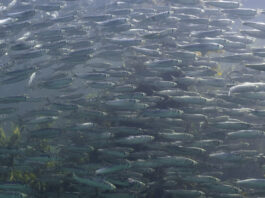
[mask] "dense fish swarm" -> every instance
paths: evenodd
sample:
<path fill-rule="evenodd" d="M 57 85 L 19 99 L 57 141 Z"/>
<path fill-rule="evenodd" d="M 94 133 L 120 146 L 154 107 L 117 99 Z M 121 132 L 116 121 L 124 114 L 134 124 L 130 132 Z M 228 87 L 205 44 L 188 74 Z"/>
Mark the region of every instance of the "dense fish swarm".
<path fill-rule="evenodd" d="M 265 11 L 244 8 L 239 1 L 194 0 L 49 0 L 0 0 L 0 127 L 0 198 L 165 198 L 250 198 L 265 197 L 265 127 L 264 123 L 265 115 L 264 103 L 265 95 L 265 48 L 259 47 L 265 37 L 265 23 L 257 22 L 256 17 L 264 15 Z"/>

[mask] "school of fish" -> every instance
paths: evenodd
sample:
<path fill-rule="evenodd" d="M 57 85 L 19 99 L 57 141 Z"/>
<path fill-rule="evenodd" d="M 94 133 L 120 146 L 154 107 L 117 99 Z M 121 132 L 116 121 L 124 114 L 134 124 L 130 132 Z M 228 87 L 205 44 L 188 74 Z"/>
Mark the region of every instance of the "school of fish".
<path fill-rule="evenodd" d="M 0 198 L 260 198 L 265 197 L 265 75 L 265 48 L 263 43 L 265 38 L 265 23 L 259 22 L 256 18 L 265 16 L 265 10 L 245 8 L 242 2 L 229 0 L 40 0 L 7 0 L 0 3 Z"/>

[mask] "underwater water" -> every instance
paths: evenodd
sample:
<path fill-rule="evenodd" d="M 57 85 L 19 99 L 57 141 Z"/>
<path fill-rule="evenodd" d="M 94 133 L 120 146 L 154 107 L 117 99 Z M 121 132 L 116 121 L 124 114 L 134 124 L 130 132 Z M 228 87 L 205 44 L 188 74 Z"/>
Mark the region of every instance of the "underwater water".
<path fill-rule="evenodd" d="M 265 99 L 265 47 L 265 1 L 256 0 L 79 0 L 6 0 L 0 2 L 0 198 L 183 198 L 265 198 Z"/>

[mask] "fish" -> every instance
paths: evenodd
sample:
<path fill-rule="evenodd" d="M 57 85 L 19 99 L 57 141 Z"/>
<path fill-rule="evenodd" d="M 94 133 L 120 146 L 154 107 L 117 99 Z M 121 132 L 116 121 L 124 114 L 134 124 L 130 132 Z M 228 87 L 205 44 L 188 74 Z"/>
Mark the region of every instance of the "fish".
<path fill-rule="evenodd" d="M 258 82 L 257 83 L 245 82 L 247 83 L 243 83 L 238 85 L 232 86 L 229 90 L 228 94 L 229 96 L 233 93 L 252 92 L 256 92 L 261 91 L 264 89 L 265 84 L 261 82 L 262 83 Z"/>
<path fill-rule="evenodd" d="M 73 174 L 73 180 L 79 183 L 90 186 L 98 188 L 104 190 L 115 190 L 116 188 L 116 186 L 109 182 L 105 180 L 100 181 L 100 180 L 86 178 L 82 178 L 78 176 L 75 174 Z"/>
<path fill-rule="evenodd" d="M 265 71 L 264 69 L 265 65 L 263 64 L 245 64 L 245 67 L 256 70 L 261 71 Z"/>
<path fill-rule="evenodd" d="M 263 31 L 265 30 L 265 23 L 261 23 L 255 22 L 257 23 L 253 22 L 246 22 L 248 21 L 241 23 L 246 26 L 251 27 L 258 30 Z"/>
<path fill-rule="evenodd" d="M 105 27 L 115 26 L 120 25 L 126 23 L 128 19 L 126 18 L 114 18 L 112 19 L 108 19 L 104 21 L 96 22 L 97 25 Z"/>
<path fill-rule="evenodd" d="M 257 138 L 262 137 L 264 136 L 264 132 L 263 131 L 255 130 L 238 130 L 240 131 L 232 132 L 228 133 L 227 136 L 227 137 L 232 139 L 241 138 Z"/>
<path fill-rule="evenodd" d="M 180 48 L 188 51 L 197 52 L 201 52 L 204 56 L 207 52 L 211 51 L 215 51 L 222 50 L 224 46 L 216 43 L 197 43 L 195 44 L 186 45 L 182 46 L 179 46 Z"/>
<path fill-rule="evenodd" d="M 60 79 L 56 79 L 42 82 L 43 83 L 39 83 L 39 86 L 43 88 L 50 89 L 61 89 L 71 86 L 73 79 L 74 78 L 58 78 Z"/>
<path fill-rule="evenodd" d="M 141 144 L 150 142 L 154 140 L 154 137 L 149 135 L 141 135 L 137 136 L 129 136 L 121 139 L 117 139 L 116 142 L 121 144 L 130 145 Z"/>
<path fill-rule="evenodd" d="M 30 98 L 27 96 L 12 96 L 8 97 L 4 97 L 0 98 L 0 103 L 5 104 L 16 103 L 21 102 L 25 102 Z"/>
<path fill-rule="evenodd" d="M 8 198 L 11 197 L 9 198 L 13 197 L 16 198 L 23 197 L 27 197 L 28 195 L 24 193 L 18 192 L 11 192 L 13 191 L 9 192 L 8 191 L 6 192 L 2 192 L 0 193 L 0 197 L 4 197 Z"/>
<path fill-rule="evenodd" d="M 262 61 L 263 60 L 258 57 L 256 57 L 251 53 L 241 53 L 237 54 L 231 55 L 220 57 L 216 57 L 212 59 L 212 60 L 220 62 L 235 63 L 240 63 L 244 62 L 255 63 Z"/>
<path fill-rule="evenodd" d="M 117 99 L 115 100 L 107 101 L 106 104 L 108 107 L 113 108 L 119 109 L 121 110 L 125 109 L 123 110 L 130 109 L 144 109 L 148 107 L 148 105 L 144 103 L 141 103 L 140 100 L 134 99 Z"/>
<path fill-rule="evenodd" d="M 195 5 L 200 3 L 200 0 L 186 0 L 188 1 L 182 0 L 173 0 L 173 3 L 175 3 L 183 5 Z"/>
<path fill-rule="evenodd" d="M 250 178 L 252 179 L 239 180 L 236 182 L 239 186 L 243 187 L 248 188 L 260 189 L 263 188 L 264 184 L 264 179 L 260 179 Z"/>
<path fill-rule="evenodd" d="M 264 32 L 259 30 L 241 30 L 240 32 L 244 35 L 250 36 L 251 37 L 260 39 L 264 39 Z"/>
<path fill-rule="evenodd" d="M 239 8 L 235 9 L 225 9 L 221 12 L 223 12 L 227 14 L 231 15 L 235 17 L 243 18 L 244 19 L 248 19 L 253 17 L 257 15 L 257 13 L 258 13 L 256 9 L 244 8 Z"/>
<path fill-rule="evenodd" d="M 188 197 L 186 196 L 193 197 L 201 197 L 205 195 L 205 193 L 201 191 L 193 190 L 164 190 L 166 191 L 166 195 L 167 194 L 180 197 Z"/>
<path fill-rule="evenodd" d="M 110 167 L 107 167 L 96 170 L 95 173 L 97 175 L 105 174 L 109 174 L 113 173 L 117 171 L 121 171 L 127 169 L 128 169 L 132 166 L 129 163 L 128 164 L 114 165 Z"/>
<path fill-rule="evenodd" d="M 204 3 L 208 6 L 213 6 L 218 8 L 227 9 L 236 9 L 240 7 L 240 3 L 239 2 L 227 1 L 207 1 Z"/>
<path fill-rule="evenodd" d="M 30 133 L 30 137 L 33 138 L 51 138 L 55 136 L 59 136 L 62 132 L 60 128 L 42 128 L 40 129 L 31 131 Z"/>
<path fill-rule="evenodd" d="M 18 21 L 22 21 L 32 18 L 34 15 L 35 17 L 35 10 L 24 10 L 26 11 L 17 12 L 9 13 L 8 15 L 9 17 L 17 19 Z"/>

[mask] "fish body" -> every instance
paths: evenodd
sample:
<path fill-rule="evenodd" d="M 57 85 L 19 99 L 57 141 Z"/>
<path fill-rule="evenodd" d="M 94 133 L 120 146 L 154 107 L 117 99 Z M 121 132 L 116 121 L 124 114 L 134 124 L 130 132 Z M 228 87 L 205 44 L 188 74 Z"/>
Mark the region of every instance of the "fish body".
<path fill-rule="evenodd" d="M 206 1 L 205 4 L 209 6 L 212 6 L 225 9 L 234 9 L 239 8 L 240 4 L 239 2 L 227 1 Z"/>
<path fill-rule="evenodd" d="M 247 188 L 261 189 L 264 188 L 265 182 L 265 180 L 264 179 L 260 179 L 250 178 L 252 179 L 239 180 L 236 182 L 239 186 Z"/>
<path fill-rule="evenodd" d="M 115 190 L 116 188 L 116 186 L 115 186 L 111 183 L 105 180 L 94 179 L 86 178 L 82 178 L 74 174 L 73 175 L 73 180 L 81 184 L 82 184 L 93 187 L 98 188 L 104 190 Z"/>

